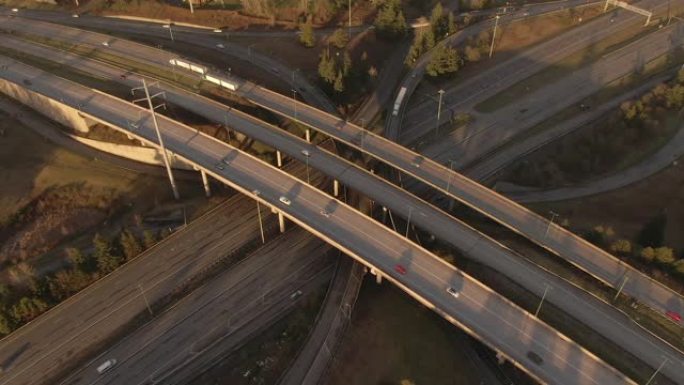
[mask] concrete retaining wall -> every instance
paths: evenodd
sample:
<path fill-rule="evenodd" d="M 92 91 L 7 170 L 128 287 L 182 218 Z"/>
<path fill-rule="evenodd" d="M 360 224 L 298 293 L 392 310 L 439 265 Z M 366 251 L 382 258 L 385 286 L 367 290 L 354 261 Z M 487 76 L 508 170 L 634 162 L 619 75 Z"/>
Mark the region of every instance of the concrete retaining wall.
<path fill-rule="evenodd" d="M 103 152 L 119 156 L 146 164 L 164 166 L 161 150 L 150 147 L 142 147 L 105 142 L 81 137 L 74 135 L 69 135 L 75 140 Z M 176 157 L 173 153 L 168 151 L 171 167 L 176 169 L 193 170 L 193 166 Z"/>
<path fill-rule="evenodd" d="M 16 84 L 0 78 L 0 92 L 1 92 L 22 103 L 29 106 L 43 115 L 68 127 L 80 132 L 88 132 L 90 126 L 94 125 L 94 122 L 80 115 L 79 111 L 73 108 L 67 106 L 57 101 L 36 93 L 30 91 L 30 84 Z"/>

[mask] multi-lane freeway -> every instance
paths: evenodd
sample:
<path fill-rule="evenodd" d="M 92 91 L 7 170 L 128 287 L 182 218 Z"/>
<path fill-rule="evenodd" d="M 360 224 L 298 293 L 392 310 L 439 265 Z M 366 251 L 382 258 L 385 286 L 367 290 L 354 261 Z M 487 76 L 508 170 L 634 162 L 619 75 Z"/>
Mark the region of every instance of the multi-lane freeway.
<path fill-rule="evenodd" d="M 413 214 L 413 223 L 462 250 L 466 255 L 499 271 L 541 297 L 549 285 L 555 289 L 545 298 L 627 351 L 635 352 L 644 362 L 656 368 L 665 356 L 673 363 L 683 361 L 681 353 L 646 332 L 612 307 L 518 256 L 510 250 L 454 218 L 394 185 L 390 184 L 328 152 L 245 114 L 198 95 L 162 83 L 154 87 L 154 92 L 161 91 L 165 93 L 167 101 L 187 109 L 198 115 L 219 123 L 227 124 L 234 129 L 291 155 L 328 175 L 332 175 L 355 190 L 363 193 L 395 212 L 405 216 Z M 106 78 L 133 86 L 141 82 L 136 76 L 121 77 L 122 70 L 104 64 L 46 47 L 41 47 L 12 38 L 0 38 L 0 45 L 39 57 L 50 58 L 60 63 L 71 65 L 100 78 Z M 663 373 L 678 381 L 684 379 L 683 366 L 671 364 L 664 367 Z M 305 150 L 309 155 L 302 155 Z"/>
<path fill-rule="evenodd" d="M 219 180 L 265 203 L 275 207 L 297 223 L 338 248 L 368 265 L 384 272 L 388 279 L 450 320 L 494 346 L 542 381 L 558 383 L 623 383 L 631 381 L 557 332 L 476 281 L 435 257 L 425 250 L 351 208 L 308 185 L 228 145 L 215 140 L 167 118 L 159 117 L 158 121 L 169 150 L 202 168 Z M 10 60 L 4 60 L 5 69 L 0 76 L 19 84 L 25 79 L 33 79 L 32 91 L 57 99 L 60 91 L 66 95 L 67 104 L 81 103 L 81 113 L 95 120 L 126 131 L 147 142 L 154 143 L 155 137 L 150 118 L 139 118 L 141 108 Z M 530 364 L 529 351 L 544 357 L 542 364 Z M 445 290 L 450 286 L 456 288 L 460 294 L 457 299 L 450 295 Z"/>

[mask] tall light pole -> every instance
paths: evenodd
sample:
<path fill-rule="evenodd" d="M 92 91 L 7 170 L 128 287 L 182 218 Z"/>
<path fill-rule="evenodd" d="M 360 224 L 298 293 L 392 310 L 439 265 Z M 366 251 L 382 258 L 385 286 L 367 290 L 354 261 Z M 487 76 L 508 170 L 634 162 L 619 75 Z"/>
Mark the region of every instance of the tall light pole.
<path fill-rule="evenodd" d="M 498 23 L 500 16 L 498 15 L 496 15 L 495 20 L 495 24 L 493 32 L 491 44 L 489 53 L 489 57 L 491 58 L 493 54 L 494 45 Z"/>
<path fill-rule="evenodd" d="M 170 183 L 173 191 L 174 197 L 177 201 L 180 197 L 170 165 L 167 152 L 158 126 L 158 122 L 156 116 L 155 108 L 152 103 L 151 97 L 145 80 L 143 77 L 142 81 L 146 99 L 148 103 L 149 108 L 160 147 Z"/>
<path fill-rule="evenodd" d="M 446 188 L 447 194 L 449 194 L 450 184 L 452 178 L 453 172 L 453 166 L 454 160 L 450 159 L 449 161 L 450 167 L 450 171 L 452 171 L 449 175 L 447 186 L 447 190 Z"/>
<path fill-rule="evenodd" d="M 173 42 L 175 42 L 172 30 L 172 23 L 170 19 L 169 21 L 169 26 L 170 40 Z"/>
<path fill-rule="evenodd" d="M 309 163 L 309 158 L 311 155 L 311 153 L 307 150 L 303 150 L 300 152 L 304 155 L 306 163 L 306 168 L 307 184 L 310 184 L 310 180 Z"/>
<path fill-rule="evenodd" d="M 538 317 L 540 310 L 547 294 L 549 286 L 546 283 L 543 295 L 537 308 L 535 312 L 535 317 Z"/>
<path fill-rule="evenodd" d="M 551 213 L 551 218 L 547 225 L 544 237 L 546 238 L 548 235 L 550 228 L 551 224 L 552 225 L 555 218 L 556 217 L 560 215 L 552 211 L 549 211 L 550 215 Z"/>
<path fill-rule="evenodd" d="M 443 94 L 446 92 L 442 89 L 441 88 L 438 92 L 439 96 L 438 107 L 436 119 L 435 128 L 436 132 L 435 136 L 438 137 L 439 128 L 440 124 L 441 110 Z"/>
<path fill-rule="evenodd" d="M 261 215 L 260 206 L 258 198 L 259 194 L 260 196 L 260 191 L 258 190 L 253 190 L 253 194 L 254 194 L 257 207 L 257 211 L 259 223 L 260 231 L 262 242 L 262 244 L 265 244 L 265 237 L 264 232 Z"/>
<path fill-rule="evenodd" d="M 191 13 L 192 14 L 194 14 L 193 1 L 194 0 L 188 0 L 189 5 Z"/>
<path fill-rule="evenodd" d="M 410 222 L 412 213 L 412 207 L 409 207 L 409 212 L 407 220 L 407 224 L 406 229 L 405 238 L 408 238 Z"/>
<path fill-rule="evenodd" d="M 664 360 L 656 370 L 646 383 L 645 385 L 649 385 L 651 384 L 653 380 L 663 367 L 668 361 L 669 360 L 665 357 L 664 356 Z"/>
<path fill-rule="evenodd" d="M 348 3 L 348 38 L 351 39 L 351 35 L 352 19 L 352 13 L 351 0 L 349 0 Z"/>

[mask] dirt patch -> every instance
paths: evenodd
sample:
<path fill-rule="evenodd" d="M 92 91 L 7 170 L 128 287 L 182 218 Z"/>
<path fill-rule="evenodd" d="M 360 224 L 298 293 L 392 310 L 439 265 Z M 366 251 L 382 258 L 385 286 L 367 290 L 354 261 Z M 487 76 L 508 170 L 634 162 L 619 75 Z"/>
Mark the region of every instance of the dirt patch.
<path fill-rule="evenodd" d="M 347 335 L 333 364 L 328 385 L 399 385 L 402 380 L 409 380 L 416 384 L 478 384 L 481 378 L 478 372 L 478 368 L 464 351 L 462 347 L 467 339 L 462 332 L 426 308 L 421 306 L 388 283 L 377 285 L 369 279 L 362 287 L 361 293 L 353 314 L 353 319 Z"/>
<path fill-rule="evenodd" d="M 71 235 L 95 225 L 106 218 L 108 210 L 113 209 L 113 204 L 117 197 L 113 189 L 102 189 L 85 186 L 85 184 L 73 184 L 49 189 L 10 217 L 8 225 L 0 231 L 0 241 L 5 241 L 0 247 L 0 262 L 11 261 L 15 263 L 24 260 L 33 255 L 44 253 Z"/>

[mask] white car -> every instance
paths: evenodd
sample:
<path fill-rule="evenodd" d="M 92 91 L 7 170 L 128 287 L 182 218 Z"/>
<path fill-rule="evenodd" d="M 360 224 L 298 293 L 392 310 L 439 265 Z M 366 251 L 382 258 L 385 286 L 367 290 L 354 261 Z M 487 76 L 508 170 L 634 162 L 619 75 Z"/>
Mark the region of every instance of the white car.
<path fill-rule="evenodd" d="M 455 298 L 458 298 L 459 296 L 459 292 L 455 289 L 452 287 L 448 287 L 446 290 L 449 294 Z"/>
<path fill-rule="evenodd" d="M 72 14 L 72 18 L 79 18 L 80 17 L 79 14 Z"/>
<path fill-rule="evenodd" d="M 109 359 L 98 366 L 97 369 L 98 374 L 101 374 L 109 370 L 116 365 L 117 361 L 118 360 L 111 358 L 113 359 Z"/>
<path fill-rule="evenodd" d="M 221 33 L 223 31 L 220 29 L 214 29 L 213 32 L 217 33 Z"/>
<path fill-rule="evenodd" d="M 279 199 L 280 202 L 288 206 L 291 205 L 291 201 L 286 197 L 285 196 L 281 196 Z"/>
<path fill-rule="evenodd" d="M 218 43 L 217 45 L 216 43 L 216 47 L 222 49 L 226 47 L 221 43 Z"/>
<path fill-rule="evenodd" d="M 17 13 L 19 11 L 18 8 L 12 8 L 12 10 L 11 11 L 15 13 Z"/>
<path fill-rule="evenodd" d="M 102 42 L 102 45 L 106 47 L 109 47 L 110 43 L 109 45 L 109 42 L 105 41 L 106 42 Z"/>

